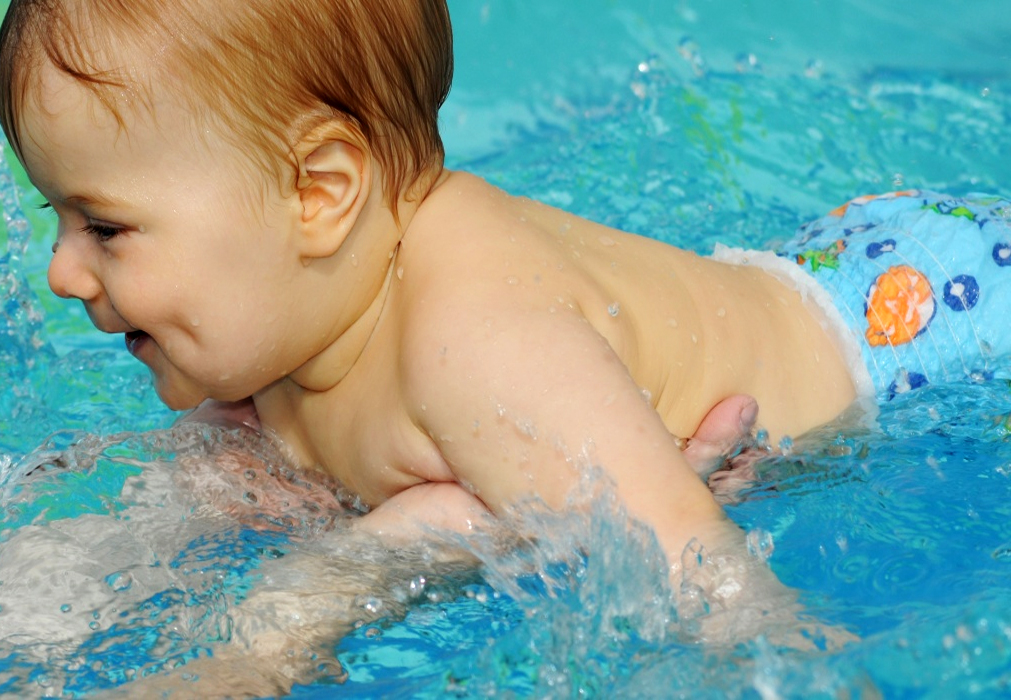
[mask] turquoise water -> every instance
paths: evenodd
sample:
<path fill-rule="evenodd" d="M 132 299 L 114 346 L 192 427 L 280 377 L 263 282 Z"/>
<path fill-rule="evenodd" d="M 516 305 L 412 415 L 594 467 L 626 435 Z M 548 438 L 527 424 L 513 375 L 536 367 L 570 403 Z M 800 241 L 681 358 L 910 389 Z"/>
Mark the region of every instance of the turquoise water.
<path fill-rule="evenodd" d="M 270 447 L 210 430 L 168 429 L 175 416 L 159 405 L 140 366 L 113 339 L 94 332 L 79 305 L 60 303 L 44 287 L 52 225 L 21 176 L 0 171 L 6 252 L 0 260 L 0 497 L 0 692 L 13 695 L 85 694 L 185 662 L 225 658 L 249 627 L 242 607 L 273 597 L 308 599 L 297 572 L 308 569 L 330 596 L 317 613 L 316 657 L 300 659 L 303 681 L 290 692 L 297 697 L 483 696 L 625 697 L 998 696 L 1011 692 L 1011 388 L 1001 382 L 931 387 L 884 402 L 877 416 L 849 416 L 798 440 L 791 454 L 763 459 L 758 478 L 727 510 L 758 541 L 775 543 L 769 562 L 782 581 L 799 590 L 810 614 L 854 631 L 859 641 L 833 652 L 800 652 L 761 638 L 732 647 L 697 643 L 689 612 L 673 610 L 648 536 L 627 533 L 621 513 L 604 499 L 590 517 L 526 515 L 541 541 L 506 555 L 490 541 L 466 545 L 482 563 L 479 575 L 441 566 L 429 551 L 388 552 L 347 532 L 352 503 L 288 472 Z M 529 195 L 603 222 L 707 253 L 716 241 L 759 248 L 786 239 L 797 225 L 856 195 L 904 187 L 1008 193 L 1011 149 L 1011 20 L 997 0 L 979 0 L 956 14 L 945 2 L 779 1 L 775 9 L 739 0 L 546 3 L 451 2 L 456 31 L 458 80 L 442 116 L 450 165 L 477 172 L 516 194 Z M 252 454 L 247 463 L 221 469 L 221 454 Z"/>

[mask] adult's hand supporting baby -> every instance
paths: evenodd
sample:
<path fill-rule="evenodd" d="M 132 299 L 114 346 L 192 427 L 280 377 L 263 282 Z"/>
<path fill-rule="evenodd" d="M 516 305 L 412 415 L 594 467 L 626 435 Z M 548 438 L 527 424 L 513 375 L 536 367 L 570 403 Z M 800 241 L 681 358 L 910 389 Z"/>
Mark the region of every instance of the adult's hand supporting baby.
<path fill-rule="evenodd" d="M 749 444 L 758 414 L 758 405 L 755 399 L 749 395 L 739 394 L 724 399 L 713 407 L 704 418 L 693 436 L 687 440 L 687 446 L 683 452 L 684 457 L 695 472 L 704 480 L 731 458 L 735 456 Z"/>

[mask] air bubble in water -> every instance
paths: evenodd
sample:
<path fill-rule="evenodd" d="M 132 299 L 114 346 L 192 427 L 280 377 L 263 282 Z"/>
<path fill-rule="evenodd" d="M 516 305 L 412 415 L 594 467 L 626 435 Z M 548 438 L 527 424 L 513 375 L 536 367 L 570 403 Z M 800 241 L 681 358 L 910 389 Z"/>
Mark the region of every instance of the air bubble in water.
<path fill-rule="evenodd" d="M 697 43 L 688 36 L 682 38 L 678 45 L 678 53 L 691 65 L 692 69 L 696 76 L 701 76 L 705 74 L 706 70 L 705 62 L 701 55 L 700 49 Z"/>
<path fill-rule="evenodd" d="M 749 553 L 756 558 L 764 562 L 768 560 L 772 554 L 775 547 L 772 534 L 762 529 L 757 528 L 748 532 L 746 536 L 746 541 Z"/>
<path fill-rule="evenodd" d="M 367 611 L 374 614 L 383 609 L 383 601 L 377 598 L 370 596 L 366 596 L 358 598 L 359 605 Z"/>
<path fill-rule="evenodd" d="M 114 572 L 105 578 L 106 584 L 110 586 L 115 592 L 120 592 L 128 590 L 133 585 L 133 579 L 130 573 L 126 572 Z"/>
<path fill-rule="evenodd" d="M 735 58 L 735 67 L 738 73 L 747 73 L 757 71 L 762 68 L 756 55 L 752 53 L 740 53 Z"/>

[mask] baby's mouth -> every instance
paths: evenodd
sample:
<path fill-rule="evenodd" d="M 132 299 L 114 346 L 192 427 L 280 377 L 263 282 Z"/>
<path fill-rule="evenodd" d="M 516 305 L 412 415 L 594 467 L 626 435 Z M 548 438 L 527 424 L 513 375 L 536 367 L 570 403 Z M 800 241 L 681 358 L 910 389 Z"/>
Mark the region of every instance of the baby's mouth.
<path fill-rule="evenodd" d="M 125 343 L 128 350 L 132 355 L 137 356 L 140 349 L 150 338 L 148 334 L 142 331 L 136 330 L 125 333 Z"/>

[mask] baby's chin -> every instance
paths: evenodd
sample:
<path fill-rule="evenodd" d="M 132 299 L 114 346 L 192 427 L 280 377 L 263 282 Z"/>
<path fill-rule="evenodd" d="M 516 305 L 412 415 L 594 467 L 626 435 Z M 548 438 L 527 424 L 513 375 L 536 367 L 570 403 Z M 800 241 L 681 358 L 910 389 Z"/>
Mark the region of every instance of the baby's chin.
<path fill-rule="evenodd" d="M 193 409 L 210 397 L 204 392 L 190 386 L 181 386 L 177 383 L 165 379 L 152 372 L 152 376 L 158 397 L 169 409 L 176 411 L 184 411 Z"/>

